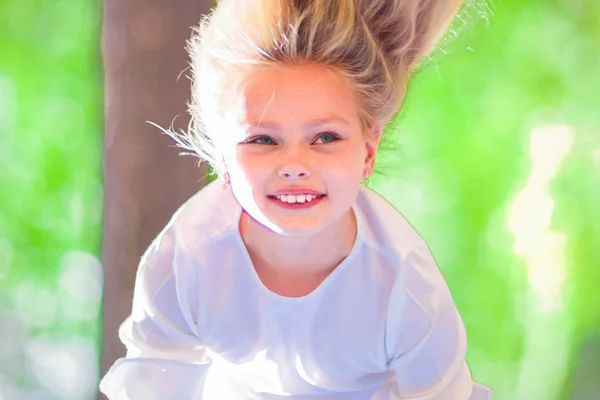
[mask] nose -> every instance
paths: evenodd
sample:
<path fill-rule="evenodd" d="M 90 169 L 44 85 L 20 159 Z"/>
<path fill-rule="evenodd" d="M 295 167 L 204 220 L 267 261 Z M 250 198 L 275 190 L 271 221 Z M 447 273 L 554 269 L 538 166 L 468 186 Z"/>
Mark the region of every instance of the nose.
<path fill-rule="evenodd" d="M 308 178 L 310 175 L 308 168 L 301 163 L 297 161 L 290 161 L 281 167 L 278 172 L 279 176 L 285 179 L 296 180 L 300 180 Z"/>
<path fill-rule="evenodd" d="M 301 142 L 291 142 L 286 144 L 279 154 L 279 168 L 278 173 L 281 178 L 288 180 L 302 180 L 308 178 L 310 175 L 310 170 L 309 165 L 311 165 L 310 158 L 310 152 L 305 143 Z"/>

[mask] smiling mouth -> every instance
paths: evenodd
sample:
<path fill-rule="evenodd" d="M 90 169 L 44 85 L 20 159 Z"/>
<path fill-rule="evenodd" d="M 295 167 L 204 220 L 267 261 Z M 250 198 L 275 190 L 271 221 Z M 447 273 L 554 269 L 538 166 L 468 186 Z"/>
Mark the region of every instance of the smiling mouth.
<path fill-rule="evenodd" d="M 292 204 L 300 204 L 309 203 L 322 198 L 326 195 L 303 194 L 297 195 L 287 194 L 280 194 L 282 195 L 268 196 L 273 199 L 277 199 L 283 203 Z"/>

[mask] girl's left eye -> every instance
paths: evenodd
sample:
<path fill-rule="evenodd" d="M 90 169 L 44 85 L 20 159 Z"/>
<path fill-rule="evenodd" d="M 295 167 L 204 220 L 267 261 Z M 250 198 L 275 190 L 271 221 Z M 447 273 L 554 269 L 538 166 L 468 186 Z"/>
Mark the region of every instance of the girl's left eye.
<path fill-rule="evenodd" d="M 325 144 L 334 142 L 340 139 L 339 138 L 337 135 L 336 135 L 332 133 L 324 133 L 317 138 L 315 142 L 321 141 L 320 142 L 322 143 L 319 144 Z"/>

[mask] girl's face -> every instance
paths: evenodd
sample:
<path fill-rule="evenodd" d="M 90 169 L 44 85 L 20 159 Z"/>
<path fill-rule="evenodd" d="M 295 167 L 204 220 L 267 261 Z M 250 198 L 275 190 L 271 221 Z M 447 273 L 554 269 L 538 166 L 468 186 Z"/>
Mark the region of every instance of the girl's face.
<path fill-rule="evenodd" d="M 224 160 L 233 191 L 239 203 L 250 216 L 277 233 L 290 236 L 310 235 L 348 215 L 360 187 L 360 180 L 372 172 L 377 146 L 377 135 L 373 133 L 365 136 L 361 128 L 357 106 L 349 89 L 343 80 L 330 70 L 321 67 L 305 65 L 285 68 L 265 67 L 254 72 L 244 81 L 226 119 L 235 123 L 225 129 L 221 146 Z"/>

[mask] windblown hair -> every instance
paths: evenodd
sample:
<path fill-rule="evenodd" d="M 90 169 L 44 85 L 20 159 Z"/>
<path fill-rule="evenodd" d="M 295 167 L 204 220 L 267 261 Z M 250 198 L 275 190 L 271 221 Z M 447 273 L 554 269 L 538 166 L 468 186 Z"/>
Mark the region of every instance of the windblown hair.
<path fill-rule="evenodd" d="M 465 1 L 470 0 L 221 0 L 211 14 L 205 17 L 188 44 L 191 60 L 193 88 L 189 110 L 192 117 L 188 133 L 174 136 L 180 146 L 192 151 L 220 171 L 218 144 L 232 90 L 255 68 L 265 66 L 294 66 L 309 63 L 329 68 L 339 74 L 347 83 L 354 94 L 360 113 L 361 122 L 365 131 L 375 122 L 384 125 L 399 108 L 405 95 L 407 82 L 421 59 L 432 51 Z"/>

